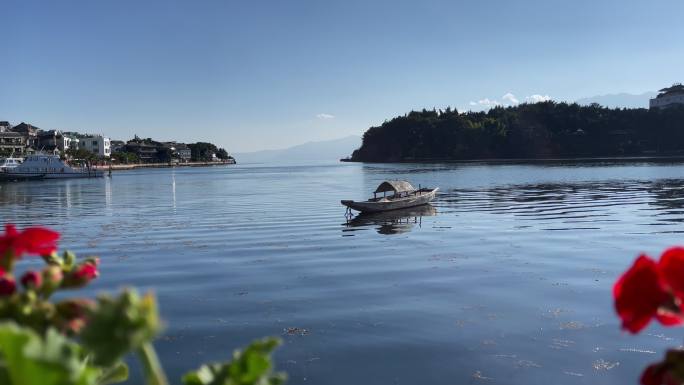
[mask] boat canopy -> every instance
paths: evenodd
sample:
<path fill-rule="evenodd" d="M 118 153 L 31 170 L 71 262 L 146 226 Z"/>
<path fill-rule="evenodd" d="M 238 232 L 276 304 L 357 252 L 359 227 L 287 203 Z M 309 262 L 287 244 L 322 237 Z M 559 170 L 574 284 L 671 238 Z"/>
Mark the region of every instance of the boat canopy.
<path fill-rule="evenodd" d="M 415 191 L 415 188 L 407 181 L 393 180 L 385 181 L 379 185 L 375 192 L 376 193 L 380 193 L 390 191 L 392 191 L 396 193 L 407 192 Z"/>

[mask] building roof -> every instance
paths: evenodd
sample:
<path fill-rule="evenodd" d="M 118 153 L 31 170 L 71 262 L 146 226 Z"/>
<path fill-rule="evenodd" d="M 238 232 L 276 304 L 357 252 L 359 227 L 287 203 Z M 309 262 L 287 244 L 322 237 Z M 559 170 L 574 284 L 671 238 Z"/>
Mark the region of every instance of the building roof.
<path fill-rule="evenodd" d="M 376 193 L 391 191 L 394 191 L 395 193 L 413 191 L 416 189 L 407 181 L 391 180 L 389 181 L 385 181 L 379 185 L 375 192 Z"/>
<path fill-rule="evenodd" d="M 13 127 L 12 130 L 16 132 L 34 133 L 39 130 L 41 130 L 39 128 L 30 124 L 24 123 L 26 122 L 21 122 L 21 123 Z"/>
<path fill-rule="evenodd" d="M 664 88 L 658 91 L 661 93 L 656 97 L 658 97 L 669 96 L 675 94 L 684 94 L 684 86 L 680 83 L 675 83 L 670 87 Z"/>

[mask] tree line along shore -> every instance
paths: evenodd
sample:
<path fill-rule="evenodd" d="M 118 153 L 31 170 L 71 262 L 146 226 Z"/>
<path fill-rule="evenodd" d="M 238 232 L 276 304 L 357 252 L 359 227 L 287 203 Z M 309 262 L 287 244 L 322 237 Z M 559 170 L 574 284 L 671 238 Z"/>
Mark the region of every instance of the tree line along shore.
<path fill-rule="evenodd" d="M 547 101 L 508 107 L 496 107 L 484 112 L 470 112 L 460 113 L 454 109 L 413 111 L 385 122 L 379 126 L 370 128 L 364 133 L 362 146 L 353 152 L 350 161 L 371 162 L 399 162 L 461 160 L 579 158 L 684 156 L 684 105 L 675 105 L 668 108 L 636 109 L 605 108 L 597 104 L 583 106 L 573 103 Z"/>

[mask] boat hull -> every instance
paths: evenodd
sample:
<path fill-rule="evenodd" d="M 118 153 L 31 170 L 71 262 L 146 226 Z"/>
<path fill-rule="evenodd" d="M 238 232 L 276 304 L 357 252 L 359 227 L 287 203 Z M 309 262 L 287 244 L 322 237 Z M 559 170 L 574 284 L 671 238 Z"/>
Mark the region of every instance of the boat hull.
<path fill-rule="evenodd" d="M 88 178 L 103 177 L 105 173 L 101 171 L 91 170 L 92 171 L 80 172 L 50 173 L 40 172 L 16 172 L 10 171 L 0 172 L 0 181 L 10 181 L 31 180 L 54 179 Z"/>
<path fill-rule="evenodd" d="M 348 200 L 342 200 L 341 204 L 353 210 L 365 213 L 374 213 L 395 210 L 424 205 L 428 203 L 434 199 L 438 188 L 430 190 L 422 191 L 417 194 L 398 199 L 385 201 L 366 201 L 360 202 Z"/>

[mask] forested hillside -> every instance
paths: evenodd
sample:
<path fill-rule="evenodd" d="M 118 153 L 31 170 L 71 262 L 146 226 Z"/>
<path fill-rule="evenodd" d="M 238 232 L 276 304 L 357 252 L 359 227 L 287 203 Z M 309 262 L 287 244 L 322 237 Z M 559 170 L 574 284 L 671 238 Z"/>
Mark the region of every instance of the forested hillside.
<path fill-rule="evenodd" d="M 352 154 L 352 161 L 385 162 L 424 160 L 443 160 L 570 157 L 665 155 L 684 154 L 684 106 L 660 110 L 634 109 L 608 109 L 595 104 L 587 106 L 549 101 L 535 104 L 524 104 L 513 107 L 498 107 L 485 112 L 474 112 L 460 113 L 452 109 L 414 111 L 386 122 L 377 127 L 372 127 L 364 133 L 362 146 Z"/>

